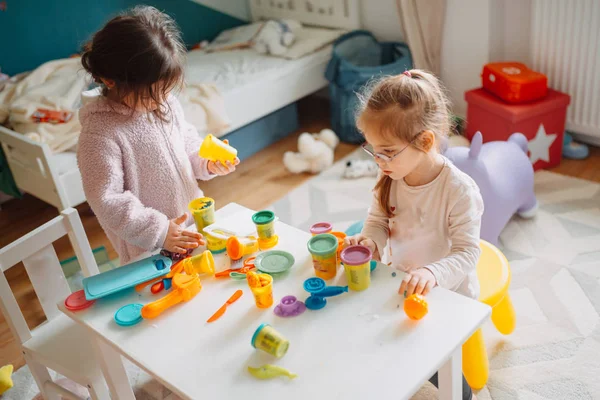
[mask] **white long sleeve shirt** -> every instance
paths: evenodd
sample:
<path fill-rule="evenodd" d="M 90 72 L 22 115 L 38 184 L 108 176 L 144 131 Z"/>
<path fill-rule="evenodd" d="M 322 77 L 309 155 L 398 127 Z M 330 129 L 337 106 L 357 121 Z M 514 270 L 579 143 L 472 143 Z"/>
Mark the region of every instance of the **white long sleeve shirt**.
<path fill-rule="evenodd" d="M 476 272 L 476 267 L 480 254 L 480 231 L 483 203 L 478 186 L 471 178 L 445 159 L 445 164 L 440 174 L 430 183 L 420 186 L 409 186 L 403 179 L 394 181 L 391 188 L 390 203 L 394 216 L 390 218 L 381 210 L 376 194 L 370 208 L 362 233 L 375 242 L 383 260 L 390 261 L 392 266 L 407 272 L 423 267 L 429 269 L 435 277 L 439 286 L 476 299 L 479 295 L 479 285 Z M 389 247 L 384 251 L 389 238 Z"/>

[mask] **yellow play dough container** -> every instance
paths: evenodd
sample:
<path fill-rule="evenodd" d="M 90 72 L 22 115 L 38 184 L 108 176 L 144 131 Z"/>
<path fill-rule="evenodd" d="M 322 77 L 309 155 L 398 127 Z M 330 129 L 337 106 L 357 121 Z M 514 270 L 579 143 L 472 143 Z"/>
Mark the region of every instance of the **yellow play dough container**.
<path fill-rule="evenodd" d="M 372 256 L 371 250 L 365 246 L 357 245 L 345 248 L 342 252 L 340 256 L 344 266 L 348 283 L 349 289 L 356 291 L 362 291 L 367 289 L 370 285 L 370 263 Z"/>
<path fill-rule="evenodd" d="M 322 279 L 327 280 L 334 278 L 337 274 L 337 260 L 338 238 L 331 234 L 318 234 L 311 238 L 308 243 L 308 249 L 312 256 L 313 260 L 313 265 L 316 276 Z"/>
<path fill-rule="evenodd" d="M 187 275 L 200 274 L 209 274 L 213 275 L 215 272 L 215 264 L 213 256 L 211 251 L 207 250 L 202 253 L 198 255 L 188 258 L 184 259 L 182 262 L 184 269 Z"/>
<path fill-rule="evenodd" d="M 215 221 L 215 209 L 214 205 L 215 203 L 213 199 L 208 197 L 202 197 L 194 200 L 189 203 L 189 208 L 192 215 L 194 219 L 197 230 L 201 233 L 203 232 L 204 228 L 214 223 Z"/>
<path fill-rule="evenodd" d="M 207 135 L 202 144 L 199 151 L 199 157 L 215 162 L 219 161 L 225 163 L 227 160 L 233 163 L 238 154 L 236 149 L 210 134 Z"/>
<path fill-rule="evenodd" d="M 272 306 L 274 301 L 273 298 L 273 279 L 271 275 L 267 274 L 255 274 L 260 280 L 268 282 L 266 285 L 258 286 L 254 286 L 249 283 L 249 286 L 253 294 L 255 299 L 255 303 L 258 308 L 268 308 Z M 253 274 L 253 272 L 248 272 L 248 274 Z"/>
<path fill-rule="evenodd" d="M 258 233 L 259 239 L 263 241 L 267 241 L 271 239 L 275 234 L 274 224 L 275 222 L 275 215 L 272 211 L 264 210 L 256 213 L 251 217 L 255 225 Z"/>
<path fill-rule="evenodd" d="M 254 348 L 261 350 L 278 358 L 280 358 L 284 356 L 288 350 L 289 346 L 289 341 L 278 332 L 271 326 L 267 324 L 261 324 L 255 332 L 251 340 L 251 343 Z"/>
<path fill-rule="evenodd" d="M 222 253 L 226 251 L 227 239 L 223 239 L 213 236 L 209 234 L 206 234 L 207 249 L 211 251 L 213 254 L 217 254 Z M 220 231 L 215 231 L 215 233 L 220 233 Z"/>

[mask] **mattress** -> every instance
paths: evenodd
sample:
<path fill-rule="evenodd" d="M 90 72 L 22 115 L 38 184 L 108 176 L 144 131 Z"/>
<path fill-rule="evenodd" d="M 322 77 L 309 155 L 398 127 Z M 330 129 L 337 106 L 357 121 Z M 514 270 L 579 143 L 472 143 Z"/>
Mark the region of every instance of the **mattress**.
<path fill-rule="evenodd" d="M 237 129 L 326 86 L 327 82 L 324 77 L 325 69 L 331 54 L 331 45 L 299 59 L 292 60 L 262 55 L 251 49 L 207 53 L 200 51 L 189 52 L 186 70 L 186 82 L 191 83 L 214 83 L 219 90 L 224 100 L 227 113 L 232 122 L 229 132 Z"/>

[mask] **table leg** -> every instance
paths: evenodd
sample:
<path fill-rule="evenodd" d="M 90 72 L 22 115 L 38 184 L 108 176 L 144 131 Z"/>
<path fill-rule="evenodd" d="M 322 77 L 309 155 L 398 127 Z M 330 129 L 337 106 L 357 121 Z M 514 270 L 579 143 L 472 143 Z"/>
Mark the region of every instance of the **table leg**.
<path fill-rule="evenodd" d="M 459 346 L 451 355 L 449 359 L 441 368 L 438 373 L 439 385 L 439 396 L 440 400 L 462 400 L 462 363 L 461 359 L 462 355 L 462 350 Z"/>
<path fill-rule="evenodd" d="M 126 371 L 123 364 L 121 356 L 117 351 L 97 338 L 93 338 L 93 344 L 95 349 L 95 353 L 101 369 L 112 396 L 113 400 L 135 400 L 134 394 L 127 377 Z"/>

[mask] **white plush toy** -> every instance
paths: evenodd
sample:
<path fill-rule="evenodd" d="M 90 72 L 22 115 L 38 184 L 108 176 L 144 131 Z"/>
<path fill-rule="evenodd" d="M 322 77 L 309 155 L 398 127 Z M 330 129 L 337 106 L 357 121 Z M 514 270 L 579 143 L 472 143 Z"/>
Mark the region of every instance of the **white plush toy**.
<path fill-rule="evenodd" d="M 346 163 L 346 167 L 342 176 L 347 179 L 355 179 L 363 177 L 376 177 L 378 173 L 378 167 L 375 161 L 371 160 L 351 160 Z"/>
<path fill-rule="evenodd" d="M 317 173 L 324 170 L 333 164 L 334 156 L 334 150 L 338 144 L 339 140 L 335 133 L 329 129 L 323 129 L 320 133 L 316 134 L 302 133 L 298 139 L 298 152 L 293 152 L 289 151 L 284 154 L 283 163 L 288 170 L 293 173 L 299 173 L 306 172 Z"/>
<path fill-rule="evenodd" d="M 269 54 L 277 56 L 281 56 L 284 55 L 295 40 L 296 34 L 301 27 L 301 25 L 298 21 L 292 20 L 270 20 L 265 22 L 257 36 L 253 40 L 253 48 L 258 52 L 262 54 Z"/>

